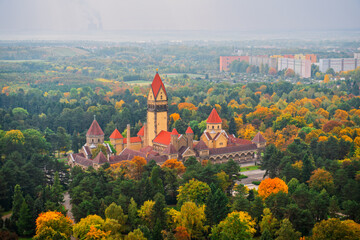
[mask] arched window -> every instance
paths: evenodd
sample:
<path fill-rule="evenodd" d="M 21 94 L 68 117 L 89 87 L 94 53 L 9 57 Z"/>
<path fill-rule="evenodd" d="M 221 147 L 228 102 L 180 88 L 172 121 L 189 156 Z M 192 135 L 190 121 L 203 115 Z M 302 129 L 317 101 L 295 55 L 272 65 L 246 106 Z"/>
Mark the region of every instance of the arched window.
<path fill-rule="evenodd" d="M 100 141 L 100 139 L 98 139 L 98 144 Z"/>
<path fill-rule="evenodd" d="M 92 139 L 92 143 L 94 143 L 94 139 Z"/>
<path fill-rule="evenodd" d="M 212 129 L 214 129 L 214 126 L 212 126 Z"/>
<path fill-rule="evenodd" d="M 219 130 L 219 125 L 218 128 Z"/>

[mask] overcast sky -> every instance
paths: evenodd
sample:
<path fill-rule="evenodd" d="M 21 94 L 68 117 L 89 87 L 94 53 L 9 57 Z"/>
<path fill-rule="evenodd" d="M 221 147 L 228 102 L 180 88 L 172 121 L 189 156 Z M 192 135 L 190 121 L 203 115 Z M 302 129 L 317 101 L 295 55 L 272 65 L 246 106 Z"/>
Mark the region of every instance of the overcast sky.
<path fill-rule="evenodd" d="M 360 29 L 360 0 L 0 0 L 0 31 L 68 31 L 73 32 L 80 31 L 86 31 L 90 29 L 115 30 L 201 30 L 252 31 L 324 30 L 335 30 Z"/>

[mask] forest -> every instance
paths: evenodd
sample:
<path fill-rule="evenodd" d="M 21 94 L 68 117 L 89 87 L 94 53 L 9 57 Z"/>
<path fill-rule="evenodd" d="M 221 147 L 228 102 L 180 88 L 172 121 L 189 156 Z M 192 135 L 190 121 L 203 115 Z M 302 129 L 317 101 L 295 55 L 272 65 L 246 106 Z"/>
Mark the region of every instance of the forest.
<path fill-rule="evenodd" d="M 359 94 L 360 68 L 340 74 L 345 80 L 333 80 L 310 84 L 299 82 L 294 84 L 276 75 L 271 81 L 241 82 L 222 82 L 206 69 L 202 72 L 185 70 L 177 72 L 169 68 L 158 71 L 165 84 L 169 101 L 169 131 L 175 127 L 182 134 L 189 125 L 194 130 L 194 139 L 198 140 L 206 126 L 206 118 L 215 107 L 223 122 L 223 129 L 240 138 L 251 140 L 259 130 L 268 142 L 260 163 L 260 168 L 265 171 L 265 179 L 259 183 L 258 190 L 249 188 L 241 183 L 241 165 L 231 160 L 220 165 L 206 160 L 199 162 L 193 158 L 183 162 L 173 158 L 160 165 L 140 157 L 112 165 L 106 164 L 97 170 L 91 167 L 85 170 L 78 167 L 68 168 L 66 155 L 78 151 L 85 141 L 85 135 L 95 115 L 107 139 L 115 128 L 124 133 L 127 124 L 131 124 L 131 133 L 134 137 L 146 119 L 146 96 L 155 70 L 150 63 L 146 71 L 119 72 L 104 77 L 96 64 L 93 70 L 87 58 L 82 67 L 67 68 L 82 57 L 76 56 L 49 63 L 37 62 L 2 63 L 1 73 L 0 116 L 0 214 L 4 216 L 0 221 L 0 239 L 30 238 L 37 239 L 68 239 L 72 236 L 78 239 L 275 239 L 360 239 L 360 99 Z M 73 220 L 68 217 L 63 196 L 66 192 L 70 195 Z M 61 61 L 70 61 L 67 67 L 56 65 Z M 174 60 L 173 69 L 182 65 Z M 136 83 L 137 78 L 147 79 L 140 83 Z M 110 59 L 108 64 L 118 64 Z M 108 54 L 104 48 L 101 53 Z"/>

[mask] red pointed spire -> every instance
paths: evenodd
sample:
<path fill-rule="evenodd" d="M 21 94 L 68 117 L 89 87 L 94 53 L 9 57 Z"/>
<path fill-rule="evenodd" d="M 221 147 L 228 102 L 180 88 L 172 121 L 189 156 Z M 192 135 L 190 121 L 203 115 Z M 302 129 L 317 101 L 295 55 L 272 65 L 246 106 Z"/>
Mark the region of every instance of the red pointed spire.
<path fill-rule="evenodd" d="M 144 126 L 142 126 L 142 128 L 138 131 L 137 136 L 144 136 Z"/>
<path fill-rule="evenodd" d="M 157 95 L 161 88 L 163 88 L 163 92 L 164 90 L 166 97 L 167 95 L 164 84 L 163 83 L 157 71 L 156 74 L 151 85 L 155 98 L 156 100 Z"/>
<path fill-rule="evenodd" d="M 213 108 L 213 109 L 209 116 L 207 120 L 207 123 L 210 123 L 215 124 L 222 123 L 222 121 L 215 108 Z"/>
<path fill-rule="evenodd" d="M 179 135 L 179 134 L 175 128 L 174 128 L 171 133 L 171 135 Z"/>
<path fill-rule="evenodd" d="M 94 119 L 86 135 L 89 136 L 87 135 L 97 136 L 104 135 L 104 134 L 101 128 L 96 120 Z"/>
<path fill-rule="evenodd" d="M 120 132 L 116 129 L 115 129 L 112 134 L 111 134 L 109 138 L 112 139 L 122 139 L 123 137 Z"/>
<path fill-rule="evenodd" d="M 186 131 L 185 133 L 188 134 L 193 134 L 194 133 L 190 126 L 189 126 Z"/>

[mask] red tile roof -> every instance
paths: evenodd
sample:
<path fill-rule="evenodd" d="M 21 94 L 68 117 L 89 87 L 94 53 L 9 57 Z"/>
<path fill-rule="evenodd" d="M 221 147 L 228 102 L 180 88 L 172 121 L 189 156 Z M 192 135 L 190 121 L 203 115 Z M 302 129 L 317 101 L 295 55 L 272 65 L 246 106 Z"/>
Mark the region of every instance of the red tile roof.
<path fill-rule="evenodd" d="M 240 139 L 235 137 L 231 135 L 229 135 L 229 142 L 231 143 L 240 144 L 238 145 L 243 145 L 252 144 L 252 141 L 244 139 Z"/>
<path fill-rule="evenodd" d="M 170 143 L 166 149 L 165 147 L 165 151 L 164 149 L 163 154 L 168 154 L 166 155 L 170 154 L 174 154 L 177 153 L 177 152 L 174 146 Z"/>
<path fill-rule="evenodd" d="M 262 136 L 260 132 L 258 132 L 255 136 L 252 141 L 255 142 L 259 143 L 266 142 L 265 138 Z"/>
<path fill-rule="evenodd" d="M 188 133 L 193 134 L 194 133 L 190 126 L 189 126 L 186 131 L 185 133 Z"/>
<path fill-rule="evenodd" d="M 249 144 L 245 145 L 242 145 L 234 146 L 219 148 L 210 148 L 209 150 L 209 154 L 212 155 L 216 155 L 228 153 L 232 153 L 242 151 L 256 150 L 257 148 L 258 147 L 254 144 Z"/>
<path fill-rule="evenodd" d="M 131 137 L 130 139 L 130 143 L 136 143 L 141 142 L 141 138 L 139 137 Z M 123 141 L 124 144 L 128 143 L 127 142 L 127 138 L 124 138 Z"/>
<path fill-rule="evenodd" d="M 155 98 L 157 97 L 157 95 L 161 88 L 163 88 L 164 91 L 166 96 L 167 96 L 167 95 L 164 84 L 163 83 L 158 73 L 156 73 L 156 74 L 151 85 Z"/>
<path fill-rule="evenodd" d="M 83 157 L 79 155 L 77 156 L 76 157 L 74 161 L 77 164 L 83 166 L 88 167 L 93 165 L 93 161 L 89 159 Z"/>
<path fill-rule="evenodd" d="M 205 150 L 209 149 L 203 140 L 200 140 L 198 144 L 196 145 L 194 149 L 197 150 Z"/>
<path fill-rule="evenodd" d="M 179 135 L 179 134 L 176 129 L 177 128 L 174 128 L 171 133 L 171 135 Z"/>
<path fill-rule="evenodd" d="M 213 109 L 209 116 L 207 120 L 207 123 L 222 123 L 222 121 L 215 108 L 213 108 Z"/>
<path fill-rule="evenodd" d="M 112 139 L 122 139 L 123 137 L 120 132 L 116 129 L 115 129 L 112 134 L 111 134 L 109 138 Z"/>
<path fill-rule="evenodd" d="M 146 154 L 142 152 L 125 148 L 119 155 L 110 157 L 110 164 L 112 164 L 120 162 L 126 160 L 131 160 L 134 156 L 138 156 L 143 157 L 149 162 L 150 160 L 154 160 L 158 163 L 162 163 L 166 161 L 167 160 L 167 156 L 165 155 L 158 155 L 158 153 L 155 154 L 157 155 L 150 154 Z"/>
<path fill-rule="evenodd" d="M 153 141 L 154 142 L 159 143 L 165 145 L 169 145 L 171 141 L 171 134 L 173 133 L 166 131 L 162 130 L 155 138 Z"/>
<path fill-rule="evenodd" d="M 104 134 L 101 128 L 96 120 L 94 119 L 86 135 L 88 136 L 90 135 L 97 136 L 104 135 Z"/>
<path fill-rule="evenodd" d="M 144 125 L 139 131 L 137 134 L 137 136 L 144 136 Z"/>
<path fill-rule="evenodd" d="M 93 162 L 98 164 L 100 165 L 104 163 L 108 162 L 106 157 L 105 156 L 102 152 L 101 150 L 98 155 L 93 159 Z"/>
<path fill-rule="evenodd" d="M 151 146 L 147 146 L 142 148 L 141 147 L 140 152 L 147 153 L 153 150 L 153 147 Z"/>

